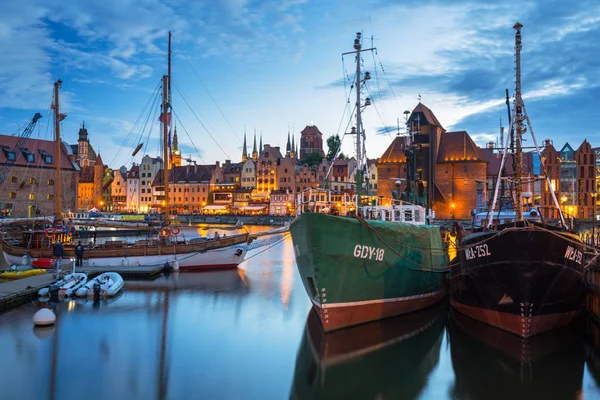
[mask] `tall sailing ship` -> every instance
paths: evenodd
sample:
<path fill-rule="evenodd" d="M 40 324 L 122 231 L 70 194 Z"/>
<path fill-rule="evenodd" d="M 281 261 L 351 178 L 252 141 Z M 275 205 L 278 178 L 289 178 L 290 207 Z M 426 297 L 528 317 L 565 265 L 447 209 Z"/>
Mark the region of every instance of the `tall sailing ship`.
<path fill-rule="evenodd" d="M 356 141 L 356 193 L 352 216 L 333 215 L 317 212 L 303 212 L 290 226 L 297 264 L 304 286 L 325 330 L 329 331 L 414 311 L 425 308 L 441 300 L 445 294 L 445 288 L 442 284 L 447 270 L 446 250 L 439 227 L 428 224 L 427 209 L 421 205 L 409 204 L 397 199 L 385 205 L 373 198 L 371 203 L 362 192 L 366 167 L 366 160 L 361 141 L 364 135 L 361 117 L 361 84 L 370 78 L 368 72 L 361 76 L 361 52 L 374 49 L 361 49 L 361 34 L 358 33 L 354 43 L 355 51 L 343 54 L 356 54 L 356 128 L 352 128 Z"/>
<path fill-rule="evenodd" d="M 171 266 L 177 265 L 180 269 L 235 268 L 243 261 L 247 250 L 247 244 L 250 238 L 248 233 L 207 240 L 184 241 L 170 234 L 179 231 L 178 227 L 169 227 L 170 194 L 169 187 L 169 155 L 167 146 L 171 109 L 170 98 L 171 66 L 171 35 L 169 32 L 169 74 L 162 77 L 162 100 L 161 111 L 163 154 L 164 165 L 162 178 L 166 216 L 159 237 L 134 243 L 110 242 L 99 248 L 95 247 L 84 251 L 90 265 L 100 265 L 108 267 L 131 266 L 161 266 L 168 262 Z M 63 217 L 61 201 L 61 154 L 65 153 L 60 138 L 60 122 L 67 116 L 60 113 L 59 92 L 62 83 L 59 79 L 54 85 L 54 94 L 53 101 L 55 140 L 56 145 L 54 163 L 56 171 L 55 216 L 52 227 L 42 223 L 41 229 L 19 229 L 10 234 L 10 240 L 2 240 L 2 249 L 8 264 L 20 264 L 23 256 L 27 255 L 33 259 L 52 258 L 52 243 L 59 239 L 64 244 L 65 252 L 64 258 L 75 257 L 75 250 L 72 244 Z"/>
<path fill-rule="evenodd" d="M 553 190 L 549 190 L 561 222 L 560 226 L 550 225 L 540 220 L 540 213 L 534 210 L 527 211 L 524 216 L 523 187 L 527 180 L 522 175 L 522 143 L 526 120 L 538 155 L 548 188 L 553 188 L 541 155 L 521 94 L 521 23 L 515 23 L 515 44 L 516 53 L 516 84 L 514 104 L 511 119 L 511 132 L 515 133 L 514 148 L 510 153 L 515 158 L 515 173 L 513 177 L 502 176 L 503 167 L 509 154 L 508 139 L 502 153 L 502 157 L 492 203 L 487 215 L 487 222 L 480 228 L 462 238 L 459 249 L 459 263 L 452 268 L 450 282 L 451 305 L 457 310 L 473 318 L 526 338 L 567 324 L 579 314 L 584 294 L 584 246 L 579 236 L 569 231 Z M 500 186 L 508 180 L 512 185 L 512 201 L 515 212 L 509 213 L 500 210 L 498 194 Z"/>

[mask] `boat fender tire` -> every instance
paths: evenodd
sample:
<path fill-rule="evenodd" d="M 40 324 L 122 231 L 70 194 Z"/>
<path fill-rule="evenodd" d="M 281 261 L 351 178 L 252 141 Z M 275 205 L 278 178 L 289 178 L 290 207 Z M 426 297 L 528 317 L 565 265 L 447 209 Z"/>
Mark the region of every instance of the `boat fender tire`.
<path fill-rule="evenodd" d="M 53 228 L 46 228 L 44 232 L 44 235 L 47 237 L 45 238 L 50 238 L 54 235 L 55 231 Z"/>
<path fill-rule="evenodd" d="M 174 227 L 173 229 L 172 227 L 171 233 L 174 235 L 178 235 L 181 231 L 179 227 Z"/>

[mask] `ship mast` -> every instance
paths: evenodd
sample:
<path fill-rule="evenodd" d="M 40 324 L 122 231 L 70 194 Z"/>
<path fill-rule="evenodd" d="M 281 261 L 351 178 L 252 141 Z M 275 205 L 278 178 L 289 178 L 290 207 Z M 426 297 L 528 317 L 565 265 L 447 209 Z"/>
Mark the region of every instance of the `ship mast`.
<path fill-rule="evenodd" d="M 341 56 L 356 53 L 356 128 L 353 128 L 351 134 L 356 134 L 356 150 L 357 164 L 355 177 L 356 187 L 356 211 L 358 212 L 360 205 L 362 193 L 362 188 L 364 169 L 363 157 L 362 152 L 361 139 L 364 135 L 364 129 L 362 125 L 361 110 L 362 105 L 361 104 L 361 83 L 362 83 L 370 79 L 370 73 L 366 72 L 363 80 L 361 80 L 361 71 L 360 67 L 361 55 L 361 51 L 370 51 L 376 48 L 362 49 L 361 42 L 361 32 L 357 32 L 354 42 L 354 47 L 355 51 L 343 53 Z M 367 98 L 364 106 L 370 105 L 370 99 Z"/>
<path fill-rule="evenodd" d="M 61 189 L 61 164 L 60 166 L 61 156 L 60 122 L 66 117 L 66 114 L 61 114 L 59 107 L 59 89 L 62 84 L 62 80 L 58 79 L 54 84 L 54 104 L 51 106 L 54 111 L 55 135 L 55 153 L 54 157 L 55 167 L 55 224 L 62 219 Z"/>
<path fill-rule="evenodd" d="M 170 222 L 169 185 L 169 168 L 170 164 L 168 142 L 168 131 L 170 123 L 169 110 L 170 112 L 170 100 L 171 56 L 171 33 L 169 32 L 168 63 L 168 75 L 163 75 L 163 92 L 162 115 L 163 137 L 163 175 L 164 191 L 165 213 L 165 222 L 168 226 Z"/>
<path fill-rule="evenodd" d="M 520 221 L 523 219 L 522 172 L 522 137 L 525 130 L 523 126 L 524 117 L 523 108 L 523 102 L 521 94 L 521 61 L 520 56 L 522 45 L 521 28 L 524 26 L 518 22 L 512 27 L 516 30 L 515 39 L 515 55 L 516 59 L 515 88 L 515 132 L 516 136 L 515 145 L 515 201 L 516 221 Z"/>
<path fill-rule="evenodd" d="M 515 169 L 515 208 L 517 221 L 523 219 L 522 204 L 522 136 L 527 130 L 524 126 L 525 121 L 526 122 L 533 141 L 535 150 L 540 160 L 541 169 L 544 176 L 555 207 L 558 211 L 558 215 L 562 226 L 566 227 L 565 219 L 557 199 L 556 194 L 543 158 L 535 136 L 533 128 L 521 95 L 521 71 L 520 54 L 522 49 L 521 34 L 521 28 L 524 26 L 518 22 L 513 27 L 516 31 L 515 37 L 516 77 L 515 100 L 512 118 L 509 117 L 510 124 L 509 133 L 513 130 L 516 132 Z M 494 212 L 498 196 L 498 192 L 501 180 L 501 174 L 505 164 L 508 147 L 508 140 L 506 140 L 502 153 L 502 157 L 491 208 L 491 212 L 487 224 L 492 225 Z"/>

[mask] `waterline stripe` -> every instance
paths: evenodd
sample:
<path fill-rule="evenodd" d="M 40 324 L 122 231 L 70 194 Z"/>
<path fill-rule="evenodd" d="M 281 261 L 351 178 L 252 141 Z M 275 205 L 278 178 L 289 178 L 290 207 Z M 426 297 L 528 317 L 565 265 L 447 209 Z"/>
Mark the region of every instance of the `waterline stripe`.
<path fill-rule="evenodd" d="M 372 304 L 376 304 L 383 303 L 404 301 L 418 299 L 423 298 L 430 297 L 443 293 L 439 290 L 437 291 L 418 295 L 402 297 L 371 300 L 354 302 L 336 303 L 321 304 L 317 302 L 313 299 L 311 299 L 314 304 L 319 307 L 323 309 L 346 307 L 360 306 Z"/>

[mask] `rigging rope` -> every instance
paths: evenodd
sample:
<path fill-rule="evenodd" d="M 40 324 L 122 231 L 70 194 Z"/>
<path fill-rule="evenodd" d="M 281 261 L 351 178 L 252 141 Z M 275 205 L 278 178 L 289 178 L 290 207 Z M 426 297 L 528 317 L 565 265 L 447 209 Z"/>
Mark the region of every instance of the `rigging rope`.
<path fill-rule="evenodd" d="M 181 91 L 179 89 L 175 83 L 173 83 L 173 85 L 177 91 L 181 96 L 185 103 L 188 107 L 192 113 L 214 142 L 228 159 L 231 159 L 227 152 L 223 149 L 210 132 L 205 125 L 200 119 L 197 114 Z"/>
<path fill-rule="evenodd" d="M 221 115 L 223 117 L 241 145 L 242 141 L 223 112 L 210 92 L 200 77 L 198 73 L 189 59 L 186 54 L 177 43 L 178 49 L 191 66 L 192 70 L 204 88 Z"/>

